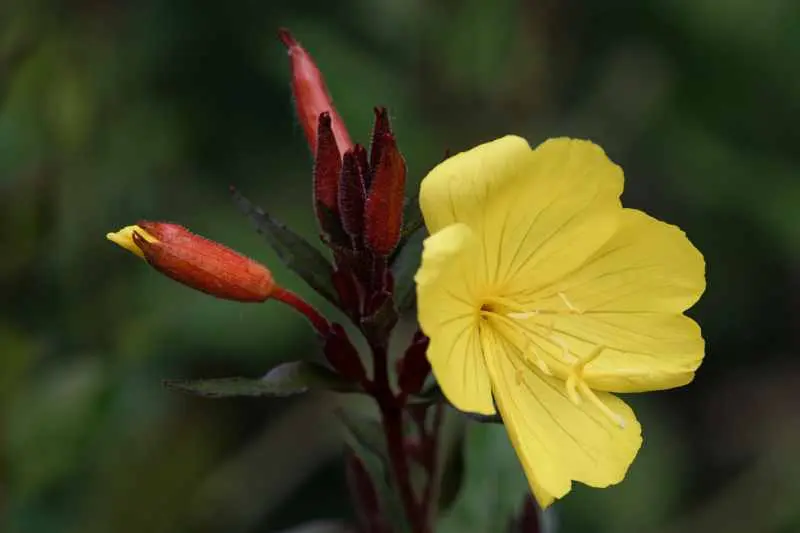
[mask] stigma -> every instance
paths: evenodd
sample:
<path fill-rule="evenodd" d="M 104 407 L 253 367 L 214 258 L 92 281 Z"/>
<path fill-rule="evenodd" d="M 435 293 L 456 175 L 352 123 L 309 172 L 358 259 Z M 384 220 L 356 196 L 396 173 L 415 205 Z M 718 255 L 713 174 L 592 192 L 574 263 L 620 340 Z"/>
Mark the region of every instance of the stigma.
<path fill-rule="evenodd" d="M 580 315 L 584 312 L 574 305 L 562 291 L 556 294 L 564 306 L 557 309 L 528 309 L 507 298 L 492 298 L 484 302 L 480 310 L 481 317 L 495 323 L 500 333 L 512 333 L 524 342 L 510 342 L 519 348 L 519 355 L 528 368 L 545 376 L 558 378 L 563 381 L 565 394 L 574 405 L 580 406 L 587 402 L 615 425 L 625 429 L 625 419 L 606 405 L 584 379 L 584 369 L 593 361 L 599 358 L 607 347 L 603 345 L 595 345 L 588 354 L 578 356 L 572 351 L 568 342 L 557 334 L 555 325 L 558 315 Z M 521 383 L 521 376 L 517 375 L 516 381 Z"/>

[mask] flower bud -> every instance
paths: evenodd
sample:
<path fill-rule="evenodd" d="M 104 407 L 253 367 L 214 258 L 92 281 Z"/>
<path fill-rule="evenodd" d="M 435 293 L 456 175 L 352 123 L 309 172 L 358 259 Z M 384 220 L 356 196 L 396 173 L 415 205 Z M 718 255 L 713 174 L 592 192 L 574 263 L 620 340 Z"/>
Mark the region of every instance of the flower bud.
<path fill-rule="evenodd" d="M 313 194 L 315 211 L 320 227 L 331 243 L 338 246 L 349 246 L 350 240 L 343 229 L 339 213 L 339 184 L 342 166 L 342 159 L 337 147 L 332 129 L 330 113 L 326 112 L 319 115 L 317 145 L 314 163 L 313 182 Z"/>
<path fill-rule="evenodd" d="M 406 166 L 403 158 L 397 147 L 394 137 L 391 133 L 383 133 L 381 137 L 373 140 L 373 153 L 376 149 L 375 145 L 379 146 L 379 162 L 373 170 L 374 175 L 365 206 L 365 221 L 364 226 L 365 240 L 371 250 L 380 255 L 387 256 L 393 251 L 400 239 L 405 191 Z"/>
<path fill-rule="evenodd" d="M 372 177 L 380 162 L 381 156 L 385 143 L 386 136 L 392 134 L 391 126 L 388 115 L 388 110 L 384 107 L 374 107 L 375 120 L 371 137 L 370 154 L 369 163 L 372 173 L 370 180 L 371 181 Z"/>
<path fill-rule="evenodd" d="M 270 271 L 262 265 L 218 243 L 194 234 L 182 226 L 161 222 L 140 221 L 137 225 L 125 227 L 117 232 L 107 234 L 108 239 L 144 259 L 159 272 L 187 286 L 219 298 L 244 302 L 262 302 L 269 298 L 276 288 Z"/>
<path fill-rule="evenodd" d="M 319 117 L 324 112 L 330 113 L 333 131 L 339 151 L 343 153 L 352 148 L 353 144 L 341 118 L 335 109 L 322 75 L 310 55 L 294 38 L 288 30 L 282 28 L 279 32 L 279 37 L 287 48 L 291 63 L 292 89 L 295 99 L 298 116 L 313 154 L 317 152 L 317 128 Z"/>
<path fill-rule="evenodd" d="M 431 367 L 426 354 L 429 343 L 429 339 L 418 330 L 414 336 L 411 344 L 406 351 L 403 358 L 398 361 L 398 385 L 403 392 L 413 394 L 418 393 L 422 388 L 426 379 L 430 372 Z"/>
<path fill-rule="evenodd" d="M 343 228 L 358 247 L 362 241 L 364 214 L 364 204 L 366 195 L 365 188 L 365 175 L 367 171 L 366 152 L 362 146 L 356 145 L 353 150 L 345 152 L 343 156 L 341 174 L 339 181 L 339 194 L 338 198 L 340 215 Z"/>

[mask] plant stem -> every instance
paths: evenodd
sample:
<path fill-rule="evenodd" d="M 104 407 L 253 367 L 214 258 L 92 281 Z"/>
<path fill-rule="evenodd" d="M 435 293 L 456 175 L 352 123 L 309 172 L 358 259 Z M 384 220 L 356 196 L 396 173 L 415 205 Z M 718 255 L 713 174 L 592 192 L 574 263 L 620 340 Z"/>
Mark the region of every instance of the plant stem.
<path fill-rule="evenodd" d="M 271 298 L 277 300 L 290 306 L 305 316 L 311 323 L 316 330 L 324 337 L 328 335 L 330 331 L 330 323 L 312 306 L 295 293 L 280 287 L 276 287 L 273 291 Z"/>
<path fill-rule="evenodd" d="M 407 516 L 414 533 L 429 533 L 423 508 L 416 500 L 411 483 L 409 466 L 404 443 L 403 420 L 403 412 L 404 404 L 395 397 L 389 384 L 388 367 L 388 356 L 386 348 L 381 346 L 373 346 L 374 364 L 374 375 L 375 397 L 381 412 L 383 425 L 389 456 L 398 490 Z"/>
<path fill-rule="evenodd" d="M 425 434 L 426 454 L 426 460 L 428 471 L 428 478 L 423 497 L 423 512 L 426 522 L 432 519 L 431 512 L 433 506 L 433 502 L 438 499 L 439 477 L 439 444 L 444 411 L 444 406 L 441 404 L 437 404 L 434 408 L 434 412 L 431 430 L 431 434 Z"/>

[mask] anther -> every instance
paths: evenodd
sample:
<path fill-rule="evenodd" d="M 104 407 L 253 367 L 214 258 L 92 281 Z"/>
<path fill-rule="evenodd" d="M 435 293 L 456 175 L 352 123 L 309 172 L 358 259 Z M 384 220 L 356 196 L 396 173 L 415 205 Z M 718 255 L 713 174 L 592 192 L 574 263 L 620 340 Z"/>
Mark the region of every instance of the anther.
<path fill-rule="evenodd" d="M 566 380 L 565 387 L 569 399 L 576 405 L 581 405 L 582 397 L 587 399 L 602 413 L 621 428 L 625 428 L 625 422 L 622 416 L 612 410 L 604 403 L 600 399 L 596 394 L 583 379 L 583 373 L 585 366 L 597 358 L 606 347 L 603 345 L 598 345 L 586 356 L 579 359 L 572 365 L 570 372 Z"/>
<path fill-rule="evenodd" d="M 534 364 L 537 366 L 542 373 L 548 376 L 552 376 L 553 374 L 536 347 L 532 342 L 529 342 L 528 351 L 533 357 Z"/>
<path fill-rule="evenodd" d="M 507 317 L 514 319 L 523 320 L 531 318 L 538 315 L 538 311 L 531 311 L 529 312 L 513 312 L 507 313 Z"/>

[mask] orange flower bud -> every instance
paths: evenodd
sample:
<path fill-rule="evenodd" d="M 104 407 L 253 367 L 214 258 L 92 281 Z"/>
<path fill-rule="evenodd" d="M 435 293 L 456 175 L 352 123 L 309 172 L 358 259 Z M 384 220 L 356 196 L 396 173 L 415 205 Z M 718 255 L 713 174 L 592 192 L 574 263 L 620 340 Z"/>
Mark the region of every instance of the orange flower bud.
<path fill-rule="evenodd" d="M 317 128 L 320 115 L 326 112 L 330 113 L 332 130 L 340 153 L 350 150 L 353 145 L 344 123 L 334 107 L 322 75 L 310 55 L 294 38 L 288 30 L 282 28 L 279 32 L 279 38 L 287 48 L 291 63 L 292 83 L 292 89 L 296 103 L 297 112 L 312 152 L 317 154 Z"/>
<path fill-rule="evenodd" d="M 108 233 L 107 238 L 144 259 L 159 272 L 187 286 L 219 298 L 244 302 L 262 302 L 269 298 L 276 289 L 271 273 L 266 267 L 238 253 L 223 245 L 194 234 L 182 226 L 170 223 L 141 221 L 136 225 L 126 227 L 115 233 Z"/>

